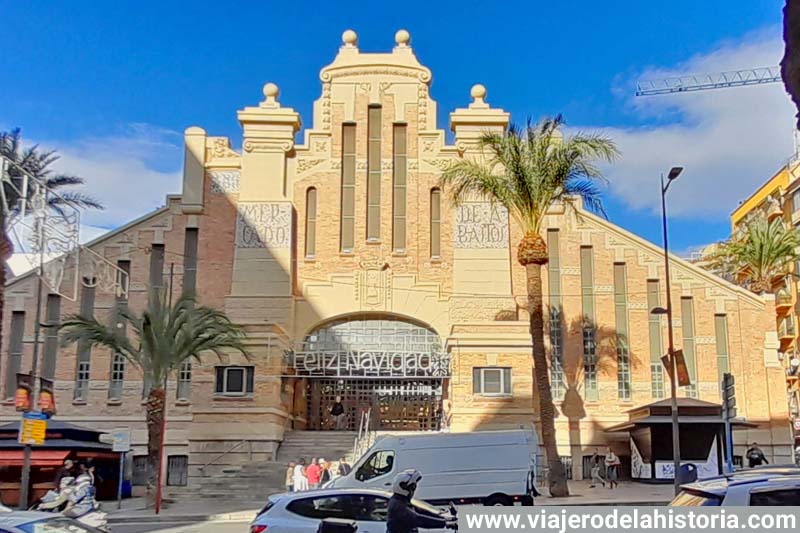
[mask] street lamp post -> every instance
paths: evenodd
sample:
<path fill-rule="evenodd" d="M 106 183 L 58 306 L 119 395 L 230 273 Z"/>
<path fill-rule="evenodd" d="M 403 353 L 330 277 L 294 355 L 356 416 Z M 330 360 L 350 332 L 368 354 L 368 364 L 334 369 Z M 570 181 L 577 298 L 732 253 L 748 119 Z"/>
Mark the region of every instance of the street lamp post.
<path fill-rule="evenodd" d="M 662 173 L 661 178 L 661 198 L 663 239 L 665 270 L 666 309 L 658 308 L 651 311 L 655 314 L 666 314 L 668 327 L 668 346 L 671 402 L 671 417 L 674 471 L 674 489 L 676 496 L 680 490 L 679 478 L 680 460 L 680 446 L 679 419 L 677 399 L 677 383 L 673 323 L 673 313 L 670 283 L 670 271 L 666 206 L 666 194 L 671 184 L 683 172 L 683 167 L 674 167 L 669 170 L 666 182 Z"/>

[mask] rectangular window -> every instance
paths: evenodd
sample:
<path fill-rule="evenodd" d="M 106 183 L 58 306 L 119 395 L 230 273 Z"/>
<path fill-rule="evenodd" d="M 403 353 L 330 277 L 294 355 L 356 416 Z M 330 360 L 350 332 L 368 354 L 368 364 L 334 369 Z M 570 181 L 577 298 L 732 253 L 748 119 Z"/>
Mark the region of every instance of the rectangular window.
<path fill-rule="evenodd" d="M 691 383 L 689 387 L 686 388 L 687 396 L 693 398 L 697 398 L 697 372 L 695 346 L 695 329 L 693 309 L 693 299 L 690 297 L 681 297 L 681 315 L 683 342 L 683 351 L 686 364 Z"/>
<path fill-rule="evenodd" d="M 647 280 L 647 300 L 648 322 L 650 365 L 651 375 L 651 394 L 654 399 L 663 399 L 665 394 L 664 383 L 663 366 L 661 362 L 661 357 L 663 356 L 661 320 L 659 315 L 651 313 L 654 309 L 660 306 L 660 289 L 659 280 Z"/>
<path fill-rule="evenodd" d="M 108 399 L 112 401 L 121 401 L 122 397 L 124 379 L 126 367 L 126 359 L 119 353 L 115 353 L 112 358 L 111 362 L 110 377 L 108 393 Z M 118 269 L 124 273 L 118 275 L 121 281 L 127 286 L 131 270 L 131 262 L 128 260 L 120 260 L 116 262 Z M 120 308 L 127 305 L 127 291 L 117 293 L 116 306 Z M 120 322 L 121 329 L 120 333 L 126 336 L 126 322 Z"/>
<path fill-rule="evenodd" d="M 431 258 L 438 259 L 441 257 L 441 189 L 435 188 L 430 191 L 430 252 Z"/>
<path fill-rule="evenodd" d="M 167 486 L 186 486 L 188 478 L 188 456 L 184 455 L 169 455 L 167 461 Z"/>
<path fill-rule="evenodd" d="M 164 277 L 163 273 L 164 269 L 165 253 L 164 244 L 151 244 L 150 263 L 150 267 L 149 278 L 150 288 L 157 289 L 163 289 L 164 285 Z"/>
<path fill-rule="evenodd" d="M 183 291 L 193 293 L 196 291 L 198 256 L 199 232 L 198 228 L 186 228 L 185 232 L 184 253 Z"/>
<path fill-rule="evenodd" d="M 792 204 L 793 212 L 795 212 L 800 211 L 800 189 L 797 190 L 792 193 Z"/>
<path fill-rule="evenodd" d="M 596 344 L 593 274 L 593 251 L 591 246 L 582 246 L 580 249 L 581 295 L 583 318 L 583 345 L 585 398 L 589 401 L 597 401 L 599 397 L 597 373 Z"/>
<path fill-rule="evenodd" d="M 356 124 L 342 124 L 342 180 L 341 203 L 341 223 L 340 248 L 342 252 L 349 253 L 353 251 L 354 245 L 355 219 L 356 147 Z"/>
<path fill-rule="evenodd" d="M 367 213 L 366 236 L 368 241 L 376 241 L 380 239 L 381 182 L 381 106 L 370 106 L 368 112 L 368 144 L 367 165 L 368 169 L 367 184 Z"/>
<path fill-rule="evenodd" d="M 147 484 L 148 460 L 148 455 L 138 455 L 133 458 L 132 480 L 131 484 L 134 486 L 143 486 Z"/>
<path fill-rule="evenodd" d="M 616 339 L 618 390 L 618 398 L 623 401 L 631 401 L 631 363 L 629 347 L 629 336 L 628 325 L 626 276 L 625 263 L 615 263 L 613 267 L 616 334 Z"/>
<path fill-rule="evenodd" d="M 547 229 L 547 243 L 549 258 L 548 267 L 548 279 L 549 293 L 548 297 L 549 311 L 549 333 L 551 352 L 550 370 L 551 390 L 554 400 L 563 401 L 566 390 L 564 381 L 563 360 L 563 318 L 561 296 L 560 261 L 559 246 L 559 229 Z"/>
<path fill-rule="evenodd" d="M 5 387 L 5 398 L 13 398 L 16 390 L 16 376 L 20 371 L 22 362 L 24 347 L 24 339 L 25 313 L 20 311 L 13 311 L 11 321 L 9 343 L 9 359 L 7 365 L 7 369 Z"/>
<path fill-rule="evenodd" d="M 715 330 L 716 344 L 718 375 L 718 379 L 721 383 L 724 374 L 729 372 L 729 346 L 727 322 L 727 317 L 723 314 L 717 314 L 715 317 Z"/>
<path fill-rule="evenodd" d="M 393 251 L 398 252 L 406 252 L 406 215 L 407 193 L 407 128 L 405 124 L 395 124 L 393 128 L 393 175 L 394 179 L 393 188 Z"/>
<path fill-rule="evenodd" d="M 473 370 L 473 394 L 488 396 L 510 396 L 512 393 L 511 380 L 511 368 L 507 367 L 475 367 Z"/>
<path fill-rule="evenodd" d="M 306 193 L 306 211 L 305 234 L 305 257 L 310 258 L 315 257 L 316 251 L 316 231 L 317 209 L 317 189 L 311 186 Z"/>
<path fill-rule="evenodd" d="M 182 363 L 178 373 L 177 392 L 176 396 L 178 400 L 183 400 L 187 401 L 191 400 L 192 360 L 187 360 Z"/>
<path fill-rule="evenodd" d="M 86 401 L 88 396 L 89 388 L 91 357 L 91 344 L 87 342 L 79 342 L 77 349 L 77 360 L 74 396 L 74 401 Z M 89 318 L 93 316 L 95 297 L 95 293 L 94 280 L 85 279 L 81 287 L 80 315 L 84 317 Z"/>
<path fill-rule="evenodd" d="M 61 299 L 60 295 L 54 294 L 48 294 L 46 301 L 46 309 L 44 335 L 42 377 L 53 380 L 56 367 L 56 361 L 59 345 L 59 339 L 58 330 L 60 323 L 60 309 Z"/>
<path fill-rule="evenodd" d="M 245 396 L 252 395 L 254 391 L 254 367 L 250 366 L 227 366 L 223 367 L 216 367 L 215 392 L 218 395 L 231 396 Z"/>

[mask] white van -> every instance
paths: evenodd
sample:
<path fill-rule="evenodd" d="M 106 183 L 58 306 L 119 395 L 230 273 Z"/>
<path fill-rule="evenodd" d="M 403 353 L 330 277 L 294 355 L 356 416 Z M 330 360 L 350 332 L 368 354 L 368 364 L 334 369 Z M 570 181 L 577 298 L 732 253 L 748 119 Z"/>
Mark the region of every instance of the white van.
<path fill-rule="evenodd" d="M 536 457 L 538 446 L 536 433 L 528 430 L 511 430 L 464 433 L 440 433 L 407 435 L 390 435 L 379 439 L 358 461 L 348 475 L 334 479 L 327 488 L 369 488 L 390 490 L 394 477 L 405 469 L 414 468 L 422 472 L 422 480 L 414 497 L 436 504 L 457 503 L 478 503 L 486 505 L 512 505 L 516 502 L 532 506 L 535 489 Z"/>

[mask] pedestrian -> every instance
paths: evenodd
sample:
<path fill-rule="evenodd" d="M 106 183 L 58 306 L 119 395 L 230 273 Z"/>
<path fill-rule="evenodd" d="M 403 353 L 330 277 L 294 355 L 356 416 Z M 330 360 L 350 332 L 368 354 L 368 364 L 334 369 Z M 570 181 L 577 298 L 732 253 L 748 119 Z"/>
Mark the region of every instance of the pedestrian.
<path fill-rule="evenodd" d="M 308 480 L 306 476 L 306 470 L 305 466 L 306 462 L 304 458 L 300 458 L 298 462 L 294 468 L 294 474 L 293 478 L 294 490 L 296 492 L 308 490 L 309 488 Z"/>
<path fill-rule="evenodd" d="M 320 481 L 319 483 L 320 487 L 324 487 L 327 482 L 331 480 L 330 463 L 323 458 L 319 458 L 319 463 L 321 470 Z"/>
<path fill-rule="evenodd" d="M 761 450 L 756 442 L 754 442 L 751 447 L 747 450 L 746 454 L 750 469 L 763 464 L 769 464 L 762 450 Z"/>
<path fill-rule="evenodd" d="M 606 478 L 609 484 L 609 489 L 614 489 L 618 484 L 618 468 L 621 463 L 619 458 L 609 447 L 604 460 L 606 468 Z"/>
<path fill-rule="evenodd" d="M 321 469 L 317 458 L 312 458 L 311 463 L 306 469 L 305 474 L 307 479 L 308 485 L 310 489 L 315 489 L 319 488 L 321 473 Z"/>
<path fill-rule="evenodd" d="M 65 459 L 63 465 L 57 472 L 54 480 L 55 486 L 56 491 L 60 490 L 61 483 L 63 479 L 68 478 L 75 478 L 74 466 L 74 462 L 70 459 Z"/>
<path fill-rule="evenodd" d="M 593 454 L 591 457 L 590 461 L 591 481 L 590 488 L 594 488 L 598 482 L 605 488 L 605 481 L 600 474 L 601 466 L 601 458 L 596 447 Z"/>
<path fill-rule="evenodd" d="M 294 472 L 297 462 L 291 461 L 287 464 L 287 468 L 285 476 L 285 484 L 286 492 L 294 492 Z"/>
<path fill-rule="evenodd" d="M 333 404 L 330 409 L 331 416 L 333 420 L 335 429 L 338 430 L 344 430 L 346 425 L 346 418 L 344 406 L 343 406 L 341 397 L 337 396 Z"/>
<path fill-rule="evenodd" d="M 337 472 L 338 476 L 346 476 L 351 472 L 352 468 L 345 457 L 341 457 L 337 468 Z"/>

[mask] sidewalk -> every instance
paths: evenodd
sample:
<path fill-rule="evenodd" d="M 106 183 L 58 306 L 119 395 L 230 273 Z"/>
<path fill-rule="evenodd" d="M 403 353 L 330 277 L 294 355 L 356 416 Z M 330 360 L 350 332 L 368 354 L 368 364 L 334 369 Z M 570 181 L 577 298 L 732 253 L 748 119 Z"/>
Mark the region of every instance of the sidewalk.
<path fill-rule="evenodd" d="M 153 508 L 147 508 L 145 498 L 130 498 L 122 501 L 122 509 L 117 509 L 117 502 L 102 502 L 102 509 L 108 513 L 108 520 L 110 524 L 131 523 L 190 522 L 214 521 L 219 522 L 242 522 L 252 520 L 266 502 L 238 502 L 207 499 L 171 502 L 163 506 L 160 513 L 156 515 Z"/>
<path fill-rule="evenodd" d="M 541 496 L 535 500 L 535 506 L 558 506 L 597 505 L 601 506 L 612 505 L 666 505 L 674 498 L 674 488 L 672 484 L 649 484 L 627 481 L 621 481 L 618 487 L 613 490 L 604 488 L 600 485 L 594 488 L 589 488 L 590 481 L 569 481 L 570 496 L 563 498 L 552 498 L 545 496 Z"/>
<path fill-rule="evenodd" d="M 109 513 L 109 523 L 201 522 L 205 521 L 226 522 L 239 522 L 250 521 L 263 506 L 265 502 L 237 502 L 209 499 L 173 502 L 163 507 L 159 515 L 155 515 L 153 508 L 146 509 L 144 498 L 134 498 L 123 501 L 123 508 L 117 511 L 116 502 L 103 503 L 104 510 Z M 564 498 L 537 497 L 535 501 L 535 506 L 563 506 L 594 505 L 598 506 L 617 505 L 665 505 L 673 498 L 673 485 L 653 485 L 630 482 L 620 482 L 619 487 L 613 490 L 599 486 L 593 489 L 589 487 L 589 481 L 570 481 L 569 485 L 571 496 Z"/>

